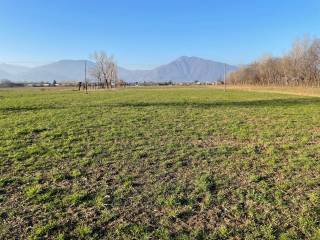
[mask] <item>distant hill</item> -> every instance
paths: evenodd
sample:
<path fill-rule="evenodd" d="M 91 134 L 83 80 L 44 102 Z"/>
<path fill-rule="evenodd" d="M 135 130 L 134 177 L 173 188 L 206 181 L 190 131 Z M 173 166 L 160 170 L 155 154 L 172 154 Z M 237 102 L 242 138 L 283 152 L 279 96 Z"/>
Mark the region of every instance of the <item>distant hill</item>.
<path fill-rule="evenodd" d="M 37 67 L 32 68 L 27 71 L 22 73 L 16 74 L 14 80 L 23 81 L 33 81 L 37 82 L 42 81 L 48 81 L 50 82 L 54 80 L 59 81 L 78 81 L 84 79 L 84 72 L 85 60 L 62 60 L 53 63 Z M 93 62 L 87 61 L 88 69 L 95 65 Z"/>
<path fill-rule="evenodd" d="M 11 78 L 10 79 L 14 77 L 7 72 L 1 69 L 0 70 L 0 79 L 7 79 Z"/>
<path fill-rule="evenodd" d="M 15 75 L 21 73 L 26 72 L 31 69 L 30 68 L 23 66 L 8 64 L 3 63 L 1 64 L 0 65 L 0 71 L 3 71 L 11 75 Z M 1 75 L 0 77 L 1 79 Z"/>
<path fill-rule="evenodd" d="M 225 64 L 223 63 L 203 59 L 196 57 L 189 57 L 183 56 L 170 63 L 156 68 L 152 70 L 147 70 L 143 71 L 139 70 L 126 72 L 122 75 L 125 80 L 130 81 L 136 81 L 138 82 L 147 81 L 166 82 L 164 81 L 183 82 L 194 82 L 192 81 L 211 82 L 216 81 L 223 78 Z M 228 72 L 236 70 L 237 68 L 236 66 L 226 65 L 226 71 Z"/>
<path fill-rule="evenodd" d="M 195 81 L 206 82 L 213 82 L 222 79 L 224 71 L 224 63 L 217 62 L 194 57 L 189 57 L 183 56 L 168 64 L 160 66 L 151 70 L 130 70 L 120 67 L 118 69 L 120 78 L 128 82 L 141 82 L 145 81 L 160 82 L 165 82 L 169 81 L 178 82 L 191 82 Z M 7 71 L 10 67 L 10 73 L 0 67 L 0 78 L 7 78 L 11 80 L 23 82 L 28 81 L 32 81 L 36 82 L 43 81 L 51 81 L 55 80 L 59 82 L 64 81 L 80 81 L 84 79 L 84 70 L 85 60 L 62 60 L 49 64 L 32 68 L 27 68 L 11 65 L 6 65 Z M 237 69 L 237 66 L 226 65 L 227 72 L 233 71 Z M 90 61 L 87 61 L 88 73 L 89 78 L 90 68 L 94 67 L 94 63 Z"/>

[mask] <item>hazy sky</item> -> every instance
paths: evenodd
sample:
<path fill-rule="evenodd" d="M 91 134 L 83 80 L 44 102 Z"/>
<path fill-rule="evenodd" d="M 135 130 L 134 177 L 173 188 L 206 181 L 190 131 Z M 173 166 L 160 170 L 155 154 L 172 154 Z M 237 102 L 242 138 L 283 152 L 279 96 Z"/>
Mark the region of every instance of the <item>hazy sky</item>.
<path fill-rule="evenodd" d="M 277 55 L 284 53 L 290 46 L 294 39 L 305 34 L 320 36 L 320 0 L 240 0 L 224 1 L 206 0 L 96 0 L 0 0 L 0 62 L 7 62 L 25 65 L 37 65 L 62 59 L 87 59 L 94 50 L 104 50 L 108 53 L 114 54 L 120 66 L 132 68 L 150 68 L 170 61 L 182 55 L 195 56 L 236 64 L 245 64 L 266 53 Z"/>

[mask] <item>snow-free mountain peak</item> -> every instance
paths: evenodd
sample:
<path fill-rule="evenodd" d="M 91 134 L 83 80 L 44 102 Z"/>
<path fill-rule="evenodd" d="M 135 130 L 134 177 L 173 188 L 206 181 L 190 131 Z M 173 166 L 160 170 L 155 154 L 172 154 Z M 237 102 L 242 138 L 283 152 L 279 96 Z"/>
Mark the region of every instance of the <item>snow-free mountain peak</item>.
<path fill-rule="evenodd" d="M 182 56 L 173 61 L 150 70 L 129 70 L 118 66 L 119 76 L 122 80 L 129 82 L 166 82 L 170 81 L 175 82 L 192 82 L 196 81 L 205 82 L 213 82 L 223 78 L 225 63 L 222 63 L 204 59 L 197 57 Z M 4 69 L 2 69 L 0 64 L 0 78 L 8 78 L 14 81 L 30 81 L 34 82 L 47 81 L 51 81 L 55 80 L 60 82 L 65 81 L 83 81 L 84 77 L 84 71 L 85 61 L 87 62 L 87 72 L 89 77 L 90 69 L 95 66 L 93 62 L 84 60 L 61 60 L 56 62 L 32 68 L 23 68 L 23 71 L 18 65 L 15 72 L 15 66 L 10 66 L 11 71 L 9 72 Z M 227 65 L 227 73 L 236 69 L 236 67 L 231 65 Z"/>

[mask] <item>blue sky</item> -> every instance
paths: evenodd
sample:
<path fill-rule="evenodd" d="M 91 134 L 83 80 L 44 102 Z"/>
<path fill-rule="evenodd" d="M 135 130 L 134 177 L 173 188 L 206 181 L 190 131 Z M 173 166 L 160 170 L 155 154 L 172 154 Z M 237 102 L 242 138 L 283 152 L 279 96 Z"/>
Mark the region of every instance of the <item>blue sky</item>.
<path fill-rule="evenodd" d="M 232 0 L 226 1 L 200 0 L 87 0 L 0 0 L 0 62 L 7 62 L 25 65 L 38 65 L 62 59 L 87 59 L 94 50 L 103 50 L 115 56 L 119 65 L 133 69 L 138 68 L 151 68 L 170 61 L 182 55 L 200 57 L 235 64 L 245 64 L 265 54 L 281 55 L 289 49 L 293 40 L 306 34 L 320 37 L 320 1 L 316 0 Z"/>

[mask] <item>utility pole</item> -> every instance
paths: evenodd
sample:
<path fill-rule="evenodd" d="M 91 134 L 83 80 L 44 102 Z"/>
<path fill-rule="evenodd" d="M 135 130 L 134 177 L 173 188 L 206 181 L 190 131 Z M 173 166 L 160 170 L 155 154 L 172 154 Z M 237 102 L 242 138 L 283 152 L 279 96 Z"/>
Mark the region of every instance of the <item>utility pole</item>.
<path fill-rule="evenodd" d="M 224 90 L 226 93 L 226 64 L 224 64 Z"/>
<path fill-rule="evenodd" d="M 87 73 L 87 62 L 85 59 L 85 83 L 86 95 L 88 93 L 87 90 L 88 85 L 87 80 L 87 75 L 86 77 Z"/>

